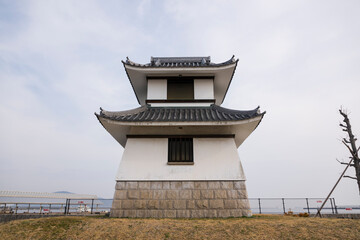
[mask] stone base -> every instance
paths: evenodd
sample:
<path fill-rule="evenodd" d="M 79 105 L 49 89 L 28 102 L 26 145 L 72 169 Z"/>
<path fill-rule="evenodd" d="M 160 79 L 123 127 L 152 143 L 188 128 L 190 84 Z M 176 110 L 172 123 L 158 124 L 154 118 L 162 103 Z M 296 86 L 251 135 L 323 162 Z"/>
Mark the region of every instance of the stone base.
<path fill-rule="evenodd" d="M 110 214 L 111 217 L 128 217 L 151 218 L 210 218 L 221 217 L 219 218 L 232 217 L 251 216 L 251 212 L 246 189 L 245 181 L 117 181 L 112 208 Z"/>

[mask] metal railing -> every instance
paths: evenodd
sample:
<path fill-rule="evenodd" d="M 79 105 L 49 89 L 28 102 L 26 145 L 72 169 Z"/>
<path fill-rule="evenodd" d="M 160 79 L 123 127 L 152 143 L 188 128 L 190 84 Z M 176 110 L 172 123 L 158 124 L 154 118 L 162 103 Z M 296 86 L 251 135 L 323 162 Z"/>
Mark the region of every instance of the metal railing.
<path fill-rule="evenodd" d="M 0 201 L 0 213 L 23 214 L 31 213 L 40 214 L 96 214 L 109 212 L 111 208 L 113 199 L 71 199 L 67 198 L 62 202 L 58 201 L 54 202 L 30 202 Z M 253 214 L 284 214 L 289 212 L 298 213 L 302 213 L 315 214 L 322 204 L 325 198 L 249 198 L 250 207 Z M 322 210 L 322 213 L 328 214 L 349 213 L 360 213 L 360 208 L 339 206 L 336 203 L 335 198 L 330 198 Z"/>
<path fill-rule="evenodd" d="M 302 213 L 315 214 L 325 200 L 325 198 L 249 198 L 251 209 L 254 214 L 284 214 L 289 212 L 296 213 Z M 325 213 L 336 214 L 338 213 L 338 209 L 334 198 L 330 198 L 321 212 Z"/>
<path fill-rule="evenodd" d="M 0 202 L 0 213 L 15 214 L 28 214 L 32 213 L 39 214 L 94 214 L 105 213 L 109 211 L 112 205 L 102 206 L 105 204 L 101 201 L 108 201 L 113 199 L 67 199 L 63 202 L 34 202 L 16 201 L 12 201 Z"/>

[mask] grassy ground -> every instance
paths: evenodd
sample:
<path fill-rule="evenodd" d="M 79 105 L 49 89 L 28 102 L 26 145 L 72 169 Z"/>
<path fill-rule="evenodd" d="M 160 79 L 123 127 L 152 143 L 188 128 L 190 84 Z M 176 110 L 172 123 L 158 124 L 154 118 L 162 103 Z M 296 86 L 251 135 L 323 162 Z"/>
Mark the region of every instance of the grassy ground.
<path fill-rule="evenodd" d="M 288 216 L 261 215 L 257 215 L 251 218 L 208 219 L 122 219 L 91 217 L 59 217 L 25 220 L 19 220 L 6 223 L 0 224 L 0 239 L 114 239 L 344 239 L 360 239 L 360 220 L 342 219 L 334 219 L 304 218 Z"/>

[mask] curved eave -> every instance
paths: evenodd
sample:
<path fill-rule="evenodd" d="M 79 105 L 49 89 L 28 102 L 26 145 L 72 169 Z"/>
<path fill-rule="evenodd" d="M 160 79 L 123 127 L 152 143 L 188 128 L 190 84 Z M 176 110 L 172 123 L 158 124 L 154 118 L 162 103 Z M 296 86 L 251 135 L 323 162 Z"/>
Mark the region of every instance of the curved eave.
<path fill-rule="evenodd" d="M 126 62 L 122 61 L 124 63 L 128 65 L 144 68 L 163 68 L 163 67 L 167 68 L 198 67 L 202 68 L 203 67 L 217 67 L 231 64 L 235 62 L 235 56 L 233 55 L 230 59 L 224 62 L 220 63 L 212 63 L 210 59 L 210 56 L 206 57 L 151 57 L 151 63 L 146 64 L 142 64 L 131 61 L 127 56 Z M 159 63 L 153 63 L 157 60 L 159 60 Z"/>
<path fill-rule="evenodd" d="M 100 115 L 95 113 L 99 121 L 106 130 L 124 147 L 125 147 L 127 139 L 127 135 L 131 134 L 138 135 L 160 135 L 177 135 L 181 136 L 186 135 L 199 135 L 234 134 L 236 146 L 239 147 L 245 140 L 257 127 L 265 114 L 265 112 L 255 117 L 249 119 L 236 121 L 220 121 L 198 122 L 125 122 L 108 119 Z"/>
<path fill-rule="evenodd" d="M 147 97 L 147 77 L 162 77 L 177 76 L 180 74 L 185 77 L 186 76 L 190 76 L 194 77 L 199 76 L 203 76 L 214 77 L 214 87 L 215 103 L 219 105 L 223 102 L 236 69 L 238 59 L 225 64 L 217 64 L 204 66 L 192 67 L 156 67 L 130 64 L 126 62 L 122 61 L 126 72 L 133 89 L 135 93 L 137 99 L 140 105 L 144 105 Z"/>
<path fill-rule="evenodd" d="M 164 122 L 143 121 L 139 122 L 135 121 L 131 122 L 132 121 L 119 121 L 107 118 L 100 115 L 96 113 L 95 115 L 99 118 L 97 119 L 103 119 L 113 124 L 127 126 L 157 126 L 161 127 L 170 126 L 229 126 L 233 125 L 242 124 L 259 120 L 260 121 L 263 117 L 264 113 L 261 114 L 255 117 L 248 119 L 241 120 L 223 121 L 174 121 L 168 122 L 164 121 Z"/>

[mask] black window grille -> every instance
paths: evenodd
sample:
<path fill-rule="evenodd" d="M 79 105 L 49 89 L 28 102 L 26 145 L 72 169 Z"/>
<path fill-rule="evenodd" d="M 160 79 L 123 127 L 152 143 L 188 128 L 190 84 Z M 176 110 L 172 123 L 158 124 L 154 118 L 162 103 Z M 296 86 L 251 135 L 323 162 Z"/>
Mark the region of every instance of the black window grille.
<path fill-rule="evenodd" d="M 193 163 L 193 138 L 169 138 L 168 141 L 168 162 L 171 163 L 182 163 L 180 162 L 189 163 Z"/>

